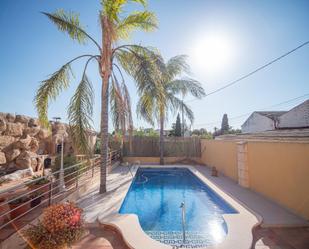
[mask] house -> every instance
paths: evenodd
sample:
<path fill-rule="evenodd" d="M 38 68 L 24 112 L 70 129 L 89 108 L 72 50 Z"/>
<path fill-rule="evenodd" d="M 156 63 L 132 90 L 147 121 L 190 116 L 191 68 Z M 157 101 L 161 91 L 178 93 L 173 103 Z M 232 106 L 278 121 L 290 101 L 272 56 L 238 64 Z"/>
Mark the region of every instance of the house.
<path fill-rule="evenodd" d="M 274 130 L 278 127 L 279 119 L 280 116 L 286 113 L 285 111 L 256 111 L 251 114 L 241 127 L 242 129 L 242 133 L 251 133 L 265 131 L 270 130 Z"/>
<path fill-rule="evenodd" d="M 279 129 L 298 128 L 304 128 L 309 127 L 309 99 L 304 102 L 288 111 L 256 111 L 251 114 L 247 120 L 243 123 L 242 128 L 242 133 L 254 133 L 259 132 Z"/>
<path fill-rule="evenodd" d="M 309 127 L 309 99 L 307 100 L 301 104 L 291 109 L 291 110 L 284 114 L 279 117 L 279 122 L 278 127 L 281 128 L 302 128 Z"/>

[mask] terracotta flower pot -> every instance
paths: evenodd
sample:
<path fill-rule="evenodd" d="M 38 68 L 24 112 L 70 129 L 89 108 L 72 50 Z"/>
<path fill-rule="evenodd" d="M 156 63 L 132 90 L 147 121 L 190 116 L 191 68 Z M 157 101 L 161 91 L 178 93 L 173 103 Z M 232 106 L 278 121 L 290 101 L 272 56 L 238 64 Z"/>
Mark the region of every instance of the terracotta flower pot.
<path fill-rule="evenodd" d="M 32 192 L 32 190 L 36 190 L 37 188 L 37 191 L 34 191 L 33 194 L 41 193 L 42 200 L 43 198 L 44 200 L 48 198 L 49 196 L 49 190 L 50 184 L 48 183 L 43 183 L 45 184 L 41 184 L 29 185 L 28 189 L 29 188 Z"/>
<path fill-rule="evenodd" d="M 31 208 L 32 208 L 39 205 L 41 202 L 42 196 L 35 196 L 37 197 L 32 197 L 32 199 L 30 203 Z"/>
<path fill-rule="evenodd" d="M 0 226 L 4 224 L 6 222 L 7 218 L 7 216 L 1 216 L 2 215 L 8 212 L 9 208 L 7 204 L 3 204 L 7 201 L 7 198 L 1 197 L 0 196 Z"/>
<path fill-rule="evenodd" d="M 30 208 L 30 202 L 21 202 L 23 203 L 14 204 L 16 203 L 12 204 L 14 203 L 9 203 L 9 206 L 11 210 L 10 215 L 11 219 L 13 219 L 17 217 L 21 216 L 27 212 Z M 27 201 L 29 201 L 28 199 Z"/>

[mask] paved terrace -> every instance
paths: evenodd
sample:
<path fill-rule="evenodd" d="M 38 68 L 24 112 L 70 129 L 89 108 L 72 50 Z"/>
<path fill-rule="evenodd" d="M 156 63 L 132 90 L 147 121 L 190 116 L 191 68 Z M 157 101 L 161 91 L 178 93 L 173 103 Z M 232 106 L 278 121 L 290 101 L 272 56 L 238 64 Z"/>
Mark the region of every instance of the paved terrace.
<path fill-rule="evenodd" d="M 195 166 L 201 173 L 224 191 L 253 212 L 261 216 L 263 220 L 260 226 L 254 232 L 255 248 L 261 249 L 272 248 L 281 249 L 279 248 L 302 249 L 309 249 L 309 227 L 309 223 L 291 212 L 270 200 L 250 190 L 241 187 L 236 183 L 230 179 L 222 175 L 218 177 L 211 177 L 210 169 L 204 166 Z M 101 219 L 116 211 L 115 207 L 121 203 L 126 192 L 132 180 L 132 176 L 127 166 L 119 166 L 113 172 L 108 175 L 107 186 L 108 186 L 107 193 L 103 195 L 98 195 L 98 182 L 94 183 L 91 189 L 80 199 L 78 203 L 85 211 L 85 218 L 87 223 L 96 223 L 99 217 Z M 81 245 L 85 247 L 89 245 L 94 241 L 99 241 L 100 236 L 99 227 L 90 229 L 91 233 L 83 240 Z M 92 248 L 123 248 L 121 235 L 118 240 L 121 245 L 105 245 L 101 247 L 97 244 Z M 137 169 L 137 166 L 132 169 L 133 175 Z M 73 248 L 82 248 L 79 246 Z M 148 165 L 142 165 L 145 167 Z M 177 167 L 177 165 L 172 166 Z"/>

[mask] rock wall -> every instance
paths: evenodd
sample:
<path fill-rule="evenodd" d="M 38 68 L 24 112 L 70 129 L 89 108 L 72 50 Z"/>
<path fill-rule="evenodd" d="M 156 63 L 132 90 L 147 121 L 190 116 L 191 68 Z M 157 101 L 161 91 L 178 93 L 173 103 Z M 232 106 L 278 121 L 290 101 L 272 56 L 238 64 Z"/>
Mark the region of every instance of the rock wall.
<path fill-rule="evenodd" d="M 42 155 L 57 155 L 57 146 L 61 145 L 62 139 L 64 139 L 64 154 L 74 153 L 74 147 L 72 143 L 68 132 L 69 128 L 66 124 L 58 122 L 50 122 L 51 126 L 51 130 L 46 129 L 41 127 L 37 119 L 21 115 L 16 115 L 9 113 L 0 113 L 0 176 L 13 172 L 17 170 L 30 169 L 34 172 L 42 169 L 43 163 Z"/>

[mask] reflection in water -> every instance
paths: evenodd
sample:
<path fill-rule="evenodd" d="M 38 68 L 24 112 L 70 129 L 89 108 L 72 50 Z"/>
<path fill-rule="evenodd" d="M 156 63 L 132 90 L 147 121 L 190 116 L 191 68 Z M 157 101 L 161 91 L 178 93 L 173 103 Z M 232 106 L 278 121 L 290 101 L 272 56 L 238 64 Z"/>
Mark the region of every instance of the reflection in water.
<path fill-rule="evenodd" d="M 219 243 L 224 240 L 227 233 L 227 227 L 221 214 L 237 212 L 212 190 L 187 169 L 170 169 L 140 168 L 137 172 L 133 182 L 120 209 L 119 213 L 133 213 L 137 215 L 142 228 L 149 236 L 163 243 L 174 245 L 182 245 L 182 225 L 181 210 L 179 207 L 182 202 L 186 202 L 186 246 L 196 247 L 198 245 L 203 247 Z"/>

